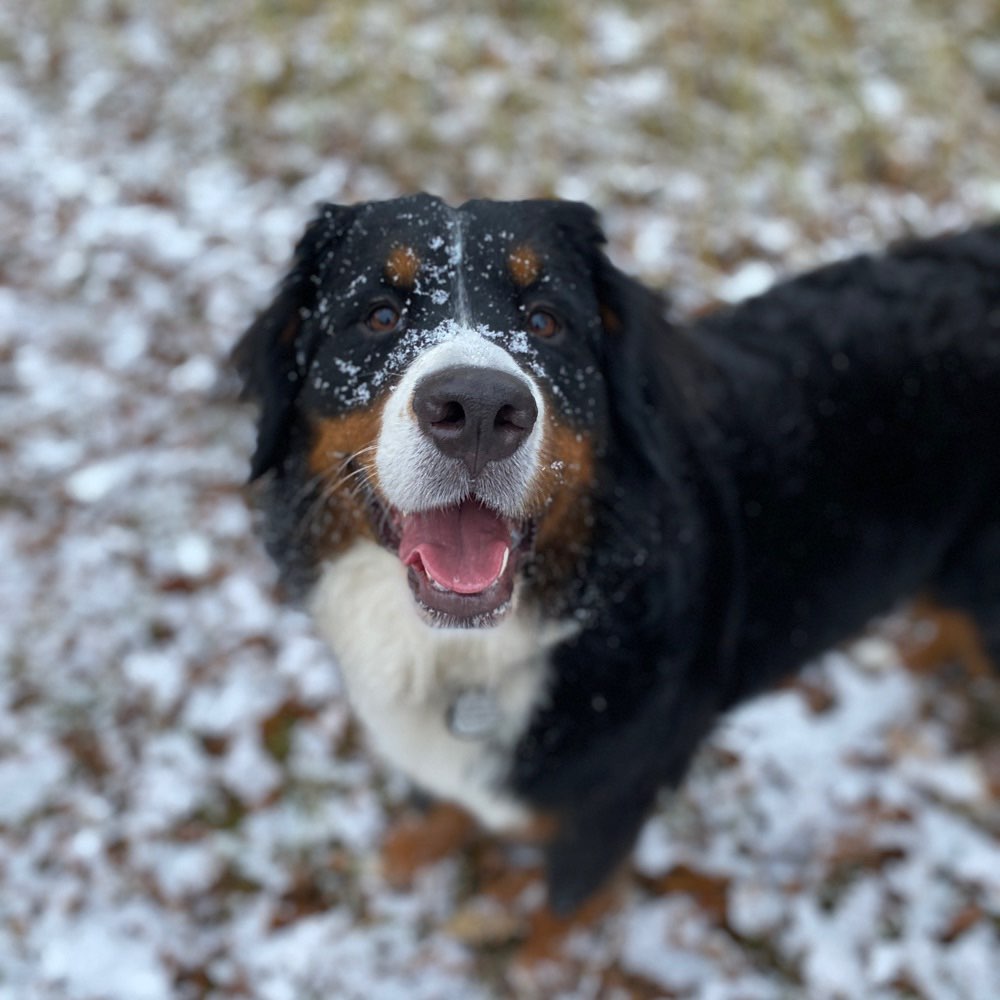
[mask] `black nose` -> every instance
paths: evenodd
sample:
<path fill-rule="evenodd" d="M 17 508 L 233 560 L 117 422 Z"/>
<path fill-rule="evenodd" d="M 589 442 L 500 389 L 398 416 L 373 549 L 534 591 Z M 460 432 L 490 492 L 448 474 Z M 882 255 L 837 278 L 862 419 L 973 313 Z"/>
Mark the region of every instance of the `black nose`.
<path fill-rule="evenodd" d="M 477 476 L 487 463 L 504 459 L 512 455 L 531 432 L 537 417 L 537 408 L 528 381 L 513 374 L 480 367 L 462 366 L 449 368 L 428 376 L 419 382 L 414 392 L 413 408 L 422 430 L 444 454 L 463 460 L 472 476 Z"/>

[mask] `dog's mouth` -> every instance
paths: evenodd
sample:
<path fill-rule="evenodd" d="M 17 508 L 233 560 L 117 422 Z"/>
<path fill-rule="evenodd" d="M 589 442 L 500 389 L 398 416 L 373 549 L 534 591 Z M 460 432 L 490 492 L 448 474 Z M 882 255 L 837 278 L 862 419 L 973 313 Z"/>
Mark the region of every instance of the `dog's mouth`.
<path fill-rule="evenodd" d="M 408 581 L 419 609 L 429 623 L 441 627 L 485 627 L 497 624 L 511 611 L 517 571 L 522 558 L 530 548 L 533 531 L 532 526 L 502 516 L 481 502 L 470 498 L 452 506 L 404 515 L 394 512 L 392 519 L 399 558 L 408 571 Z"/>

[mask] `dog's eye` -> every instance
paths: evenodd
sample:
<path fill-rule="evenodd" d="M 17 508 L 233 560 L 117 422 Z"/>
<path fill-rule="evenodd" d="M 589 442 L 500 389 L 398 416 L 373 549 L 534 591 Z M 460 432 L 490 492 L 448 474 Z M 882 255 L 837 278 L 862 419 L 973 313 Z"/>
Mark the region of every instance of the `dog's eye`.
<path fill-rule="evenodd" d="M 529 313 L 527 319 L 528 330 L 534 335 L 543 338 L 550 338 L 560 331 L 561 323 L 553 313 L 546 309 L 536 308 Z"/>
<path fill-rule="evenodd" d="M 374 332 L 379 333 L 392 332 L 398 325 L 401 317 L 399 312 L 394 306 L 383 303 L 373 308 L 369 313 L 365 322 L 368 328 Z"/>

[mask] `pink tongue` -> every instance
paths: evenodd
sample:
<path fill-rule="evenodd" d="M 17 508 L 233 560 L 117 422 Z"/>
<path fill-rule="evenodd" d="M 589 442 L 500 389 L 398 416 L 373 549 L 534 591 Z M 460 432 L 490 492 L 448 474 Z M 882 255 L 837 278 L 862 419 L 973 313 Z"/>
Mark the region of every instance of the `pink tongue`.
<path fill-rule="evenodd" d="M 408 515 L 403 518 L 399 556 L 405 565 L 422 566 L 427 575 L 439 585 L 459 594 L 479 593 L 491 585 L 499 576 L 504 563 L 504 556 L 511 543 L 510 531 L 504 520 L 495 513 L 473 501 L 465 501 L 458 506 Z"/>

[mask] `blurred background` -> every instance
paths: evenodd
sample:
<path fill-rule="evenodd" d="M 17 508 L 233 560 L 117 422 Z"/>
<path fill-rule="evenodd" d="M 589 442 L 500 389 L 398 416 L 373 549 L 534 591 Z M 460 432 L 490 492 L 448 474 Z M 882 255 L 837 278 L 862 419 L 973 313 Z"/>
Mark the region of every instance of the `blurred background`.
<path fill-rule="evenodd" d="M 474 196 L 583 198 L 602 211 L 616 262 L 671 293 L 679 315 L 755 293 L 783 274 L 902 236 L 958 227 L 1000 213 L 1000 9 L 995 0 L 746 0 L 696 0 L 593 4 L 556 0 L 199 3 L 193 0 L 40 0 L 0 5 L 0 1000 L 102 1000 L 522 997 L 1000 997 L 1000 691 L 941 623 L 903 613 L 724 723 L 687 783 L 646 826 L 621 908 L 538 967 L 521 950 L 539 897 L 526 860 L 523 892 L 501 903 L 485 889 L 498 852 L 490 846 L 427 868 L 408 889 L 390 889 L 379 869 L 376 842 L 407 796 L 400 779 L 373 768 L 347 715 L 334 666 L 300 614 L 278 602 L 243 496 L 253 415 L 236 403 L 226 352 L 280 279 L 294 241 L 319 199 L 347 202 L 429 189 L 455 203 Z"/>

